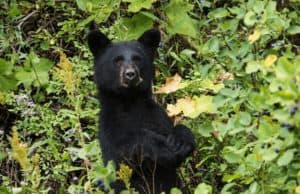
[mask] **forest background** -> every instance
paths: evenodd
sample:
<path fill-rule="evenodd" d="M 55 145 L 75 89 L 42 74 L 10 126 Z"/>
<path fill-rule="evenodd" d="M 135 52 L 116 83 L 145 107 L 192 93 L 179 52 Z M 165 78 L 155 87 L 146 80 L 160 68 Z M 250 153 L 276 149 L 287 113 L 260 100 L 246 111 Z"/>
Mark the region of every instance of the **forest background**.
<path fill-rule="evenodd" d="M 105 167 L 102 163 L 97 133 L 99 105 L 97 99 L 97 92 L 93 81 L 92 56 L 87 47 L 86 38 L 89 23 L 94 20 L 98 23 L 102 32 L 115 41 L 136 39 L 146 30 L 153 27 L 158 28 L 162 35 L 162 42 L 155 61 L 156 71 L 154 89 L 157 100 L 167 111 L 176 123 L 181 122 L 190 127 L 197 139 L 197 149 L 178 171 L 184 182 L 184 190 L 197 194 L 232 194 L 237 193 L 250 194 L 291 193 L 300 194 L 300 49 L 300 2 L 296 0 L 262 0 L 234 0 L 230 1 L 212 0 L 77 0 L 1 0 L 0 7 L 0 193 L 53 193 L 92 194 L 105 193 L 98 188 L 105 187 L 109 192 L 109 183 L 117 178 L 127 183 L 128 190 L 123 193 L 134 193 L 129 184 L 131 170 L 124 166 L 116 172 L 111 163 Z M 180 189 L 173 189 L 171 194 L 181 194 Z"/>

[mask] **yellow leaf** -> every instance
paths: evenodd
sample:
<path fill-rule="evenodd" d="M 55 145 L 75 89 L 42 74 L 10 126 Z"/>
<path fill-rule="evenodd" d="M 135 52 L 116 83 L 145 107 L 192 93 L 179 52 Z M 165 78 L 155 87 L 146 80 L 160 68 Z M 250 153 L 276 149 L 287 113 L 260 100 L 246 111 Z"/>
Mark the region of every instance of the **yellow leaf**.
<path fill-rule="evenodd" d="M 206 113 L 212 113 L 216 112 L 215 107 L 213 103 L 213 96 L 208 96 L 202 95 L 204 96 L 196 97 L 195 100 L 196 104 L 196 108 L 198 115 L 205 112 Z"/>
<path fill-rule="evenodd" d="M 232 80 L 234 79 L 234 75 L 232 73 L 226 72 L 222 71 L 224 72 L 219 73 L 217 77 L 214 81 L 214 83 L 219 83 L 225 80 Z"/>
<path fill-rule="evenodd" d="M 260 35 L 260 31 L 257 29 L 252 33 L 254 34 L 249 35 L 248 40 L 250 44 L 252 44 L 259 39 L 261 34 Z"/>
<path fill-rule="evenodd" d="M 226 72 L 225 74 L 224 72 L 223 79 L 226 80 L 233 80 L 234 79 L 234 75 L 232 73 Z"/>
<path fill-rule="evenodd" d="M 166 83 L 161 86 L 157 91 L 154 92 L 157 94 L 162 94 L 162 93 L 166 94 L 174 92 L 178 90 L 179 89 L 183 88 L 183 85 L 180 83 L 182 79 L 178 74 L 176 74 L 172 77 L 170 77 L 166 78 Z"/>
<path fill-rule="evenodd" d="M 276 62 L 277 58 L 277 56 L 275 55 L 269 55 L 265 58 L 264 63 L 264 65 L 267 67 L 269 67 Z"/>
<path fill-rule="evenodd" d="M 127 189 L 131 188 L 130 187 L 130 181 L 132 174 L 132 169 L 127 165 L 123 163 L 121 163 L 118 171 L 117 172 L 118 179 L 122 180 L 124 183 Z"/>
<path fill-rule="evenodd" d="M 12 137 L 11 137 L 10 141 L 12 149 L 12 155 L 15 160 L 18 161 L 18 162 L 23 170 L 26 171 L 31 169 L 31 165 L 30 160 L 28 157 L 28 148 L 26 144 L 19 141 L 19 135 L 17 131 L 16 127 L 13 127 Z"/>
<path fill-rule="evenodd" d="M 172 104 L 167 104 L 167 112 L 170 117 L 175 116 L 181 113 L 181 109 L 177 106 Z"/>
<path fill-rule="evenodd" d="M 300 186 L 298 186 L 295 188 L 295 192 L 296 194 L 300 194 Z"/>
<path fill-rule="evenodd" d="M 189 97 L 178 99 L 175 105 L 169 104 L 167 106 L 167 111 L 170 117 L 171 116 L 175 116 L 181 113 L 182 112 L 185 117 L 195 118 L 201 114 L 202 113 L 214 113 L 215 111 L 215 107 L 212 102 L 213 98 L 212 96 L 204 96 L 198 97 L 194 96 L 193 98 Z"/>
<path fill-rule="evenodd" d="M 201 82 L 202 87 L 209 89 L 216 93 L 222 89 L 223 87 L 224 89 L 224 84 L 222 83 L 216 83 L 218 82 L 214 83 L 212 80 L 208 79 L 206 79 Z"/>
<path fill-rule="evenodd" d="M 178 99 L 176 105 L 177 106 L 180 108 L 183 113 L 184 116 L 191 117 L 193 118 L 193 116 L 196 110 L 195 107 L 196 109 L 195 105 L 196 105 L 194 100 L 190 97 L 186 97 L 184 98 Z"/>
<path fill-rule="evenodd" d="M 54 73 L 63 81 L 65 85 L 65 89 L 68 93 L 69 94 L 73 94 L 75 88 L 73 82 L 74 81 L 72 65 L 68 58 L 67 57 L 63 52 L 60 52 L 60 60 L 58 64 L 57 63 L 58 68 L 54 68 Z"/>

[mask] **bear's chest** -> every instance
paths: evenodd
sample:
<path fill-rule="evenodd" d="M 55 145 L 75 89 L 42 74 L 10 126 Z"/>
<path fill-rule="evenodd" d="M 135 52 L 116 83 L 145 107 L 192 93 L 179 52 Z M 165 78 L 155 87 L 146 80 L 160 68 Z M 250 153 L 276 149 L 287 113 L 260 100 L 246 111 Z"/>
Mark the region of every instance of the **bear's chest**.
<path fill-rule="evenodd" d="M 124 133 L 127 131 L 133 132 L 138 131 L 142 129 L 150 130 L 157 133 L 164 135 L 170 133 L 173 127 L 172 122 L 163 109 L 156 105 L 152 106 L 142 105 L 144 106 L 126 107 L 110 113 L 104 112 L 101 117 L 102 125 L 105 130 L 114 131 L 121 131 Z"/>

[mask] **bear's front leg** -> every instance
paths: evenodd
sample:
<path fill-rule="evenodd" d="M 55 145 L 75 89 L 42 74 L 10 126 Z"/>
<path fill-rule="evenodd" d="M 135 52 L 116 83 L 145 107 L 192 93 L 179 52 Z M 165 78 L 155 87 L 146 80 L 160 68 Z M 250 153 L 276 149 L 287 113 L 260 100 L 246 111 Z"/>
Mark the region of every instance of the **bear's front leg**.
<path fill-rule="evenodd" d="M 194 136 L 193 135 L 190 129 L 183 125 L 178 125 L 174 127 L 173 131 L 169 136 L 168 134 L 167 141 L 168 143 L 176 155 L 177 155 L 178 161 L 179 164 L 184 161 L 186 157 L 190 155 L 195 148 L 196 145 Z"/>
<path fill-rule="evenodd" d="M 125 136 L 123 139 L 118 142 L 123 142 L 116 149 L 124 160 L 128 163 L 135 164 L 139 165 L 147 163 L 155 164 L 155 165 L 167 168 L 176 168 L 178 165 L 178 156 L 174 153 L 173 149 L 169 143 L 167 142 L 167 138 L 164 136 L 156 133 L 150 130 L 145 129 L 141 129 L 139 132 L 134 134 L 130 133 L 130 137 Z"/>

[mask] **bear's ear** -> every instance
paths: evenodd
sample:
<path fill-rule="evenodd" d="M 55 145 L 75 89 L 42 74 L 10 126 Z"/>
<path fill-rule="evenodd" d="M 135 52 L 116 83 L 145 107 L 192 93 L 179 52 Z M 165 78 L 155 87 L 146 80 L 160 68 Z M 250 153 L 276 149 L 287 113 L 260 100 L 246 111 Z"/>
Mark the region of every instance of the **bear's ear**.
<path fill-rule="evenodd" d="M 160 32 L 158 30 L 154 29 L 150 29 L 150 30 L 144 32 L 142 36 L 138 38 L 138 41 L 148 48 L 149 48 L 152 53 L 153 55 L 154 53 L 158 47 L 161 39 L 160 36 Z"/>
<path fill-rule="evenodd" d="M 97 29 L 97 24 L 96 26 L 95 22 L 91 22 L 89 27 L 90 31 L 87 38 L 88 38 L 88 45 L 90 50 L 95 57 L 103 48 L 104 48 L 109 44 L 112 42 L 101 32 Z"/>

